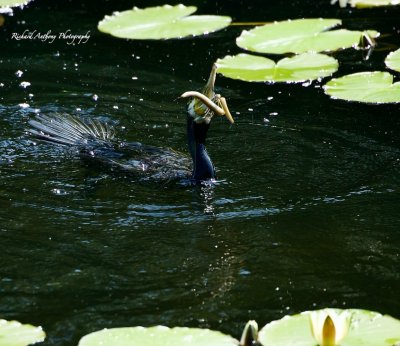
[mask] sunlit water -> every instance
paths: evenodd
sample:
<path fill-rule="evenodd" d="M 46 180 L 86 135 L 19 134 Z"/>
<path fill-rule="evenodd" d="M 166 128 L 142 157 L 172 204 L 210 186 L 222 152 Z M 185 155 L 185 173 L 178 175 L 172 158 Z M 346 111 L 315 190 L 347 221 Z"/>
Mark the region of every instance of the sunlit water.
<path fill-rule="evenodd" d="M 106 327 L 164 324 L 170 326 L 211 327 L 238 337 L 247 319 L 256 319 L 260 325 L 288 314 L 321 307 L 354 307 L 375 310 L 400 318 L 400 251 L 399 183 L 400 179 L 400 122 L 398 106 L 368 106 L 329 100 L 321 88 L 325 80 L 308 86 L 251 84 L 217 78 L 218 91 L 228 99 L 236 124 L 231 127 L 224 119 L 214 119 L 209 133 L 208 150 L 218 170 L 218 183 L 211 187 L 187 187 L 177 184 L 136 183 L 132 178 L 97 167 L 87 166 L 68 151 L 32 140 L 25 132 L 28 120 L 38 113 L 65 112 L 103 120 L 113 125 L 121 138 L 186 151 L 184 104 L 178 97 L 183 91 L 200 88 L 208 75 L 212 62 L 226 54 L 239 52 L 233 41 L 243 28 L 234 27 L 205 38 L 163 42 L 126 42 L 96 32 L 96 24 L 105 14 L 132 7 L 129 1 L 113 4 L 106 2 L 54 4 L 38 0 L 26 9 L 8 17 L 0 35 L 0 259 L 0 318 L 14 319 L 43 326 L 48 335 L 45 345 L 75 345 L 84 334 Z M 343 18 L 348 27 L 357 29 L 374 28 L 384 33 L 381 44 L 368 60 L 363 60 L 364 52 L 351 50 L 334 54 L 342 64 L 337 75 L 372 69 L 384 70 L 383 59 L 399 40 L 399 9 L 358 11 L 331 6 L 328 1 L 305 1 L 267 4 L 257 0 L 250 4 L 209 2 L 200 6 L 201 13 L 229 14 L 237 21 L 267 21 L 308 16 Z M 82 33 L 91 30 L 91 39 L 84 45 L 69 46 L 59 40 L 52 44 L 10 40 L 10 34 L 27 29 L 58 32 L 68 29 Z M 137 2 L 136 6 L 146 6 L 149 2 Z"/>

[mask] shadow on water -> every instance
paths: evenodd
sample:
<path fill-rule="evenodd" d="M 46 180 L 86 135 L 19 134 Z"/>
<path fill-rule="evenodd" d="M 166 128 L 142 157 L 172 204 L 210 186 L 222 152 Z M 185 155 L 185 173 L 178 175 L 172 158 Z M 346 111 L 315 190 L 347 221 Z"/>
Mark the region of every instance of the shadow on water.
<path fill-rule="evenodd" d="M 164 324 L 218 329 L 237 337 L 247 319 L 256 319 L 260 325 L 287 314 L 325 306 L 366 308 L 399 317 L 399 221 L 400 145 L 398 105 L 370 106 L 330 100 L 321 89 L 325 81 L 294 85 L 249 84 L 218 77 L 217 88 L 228 100 L 236 124 L 230 127 L 223 119 L 213 119 L 207 142 L 207 149 L 217 168 L 218 183 L 214 186 L 188 187 L 177 184 L 138 184 L 129 177 L 98 167 L 87 166 L 72 153 L 60 148 L 32 140 L 25 132 L 29 120 L 39 113 L 65 112 L 106 121 L 114 126 L 120 138 L 186 152 L 184 102 L 177 99 L 182 91 L 201 89 L 213 61 L 222 56 L 239 52 L 233 41 L 243 28 L 233 27 L 205 38 L 162 42 L 135 42 L 116 39 L 96 32 L 96 24 L 106 13 L 132 7 L 128 2 L 54 2 L 39 0 L 8 18 L 0 34 L 0 251 L 2 263 L 0 271 L 0 317 L 42 325 L 49 336 L 44 345 L 74 345 L 86 333 L 106 327 Z M 339 8 L 321 0 L 272 4 L 259 1 L 188 2 L 199 6 L 199 12 L 229 14 L 237 21 L 268 21 L 306 16 L 340 17 L 353 28 L 362 29 L 368 24 L 385 34 L 382 45 L 365 61 L 361 51 L 349 50 L 333 54 L 343 63 L 338 74 L 384 68 L 382 61 L 395 41 L 399 8 L 359 11 Z M 10 33 L 26 29 L 92 31 L 90 42 L 79 46 L 68 46 L 64 43 L 17 42 L 10 39 Z M 148 2 L 138 1 L 137 6 L 149 6 Z"/>

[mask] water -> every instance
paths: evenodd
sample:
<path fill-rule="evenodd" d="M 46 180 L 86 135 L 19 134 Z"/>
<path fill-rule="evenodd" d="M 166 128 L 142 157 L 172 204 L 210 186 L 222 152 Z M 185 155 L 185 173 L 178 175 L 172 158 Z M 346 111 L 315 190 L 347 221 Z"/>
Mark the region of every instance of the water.
<path fill-rule="evenodd" d="M 210 327 L 238 337 L 247 319 L 256 319 L 260 325 L 288 314 L 321 307 L 363 308 L 387 313 L 399 318 L 400 260 L 399 244 L 400 121 L 397 105 L 373 106 L 333 101 L 323 94 L 320 83 L 314 82 L 310 86 L 249 84 L 218 77 L 218 91 L 227 98 L 237 124 L 230 126 L 224 119 L 214 119 L 209 133 L 208 150 L 218 170 L 219 183 L 215 187 L 191 188 L 173 185 L 136 184 L 128 177 L 85 165 L 71 154 L 53 146 L 33 142 L 25 133 L 27 122 L 36 113 L 64 112 L 95 117 L 113 124 L 122 138 L 186 151 L 184 102 L 176 98 L 184 91 L 200 89 L 208 76 L 211 65 L 218 57 L 239 52 L 233 41 L 243 28 L 233 27 L 205 38 L 163 42 L 128 42 L 97 33 L 95 24 L 107 13 L 132 7 L 131 1 L 59 2 L 36 0 L 26 9 L 8 17 L 0 35 L 0 115 L 0 317 L 43 326 L 49 336 L 43 345 L 75 345 L 84 334 L 106 327 L 164 324 L 170 326 Z M 229 14 L 237 21 L 266 21 L 305 17 L 339 17 L 352 29 L 374 28 L 385 34 L 368 61 L 363 60 L 364 52 L 351 50 L 333 54 L 342 62 L 338 75 L 373 69 L 384 70 L 384 57 L 398 46 L 400 8 L 357 11 L 331 6 L 328 0 L 266 3 L 260 0 L 249 2 L 191 2 L 199 6 L 199 12 Z M 58 32 L 68 30 L 79 33 L 91 32 L 89 43 L 71 46 L 60 40 L 51 43 L 11 40 L 11 33 L 27 29 Z M 134 4 L 143 8 L 151 3 L 142 1 Z"/>

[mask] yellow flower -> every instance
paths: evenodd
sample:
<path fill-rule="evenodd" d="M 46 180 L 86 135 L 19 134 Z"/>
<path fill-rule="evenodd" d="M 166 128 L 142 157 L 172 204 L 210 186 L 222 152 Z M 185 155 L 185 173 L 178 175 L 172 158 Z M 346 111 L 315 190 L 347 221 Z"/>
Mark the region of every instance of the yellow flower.
<path fill-rule="evenodd" d="M 339 346 L 342 340 L 344 339 L 348 332 L 351 321 L 351 315 L 349 311 L 345 310 L 341 311 L 332 309 L 322 309 L 324 310 L 311 311 L 310 316 L 311 330 L 313 335 L 319 346 Z"/>

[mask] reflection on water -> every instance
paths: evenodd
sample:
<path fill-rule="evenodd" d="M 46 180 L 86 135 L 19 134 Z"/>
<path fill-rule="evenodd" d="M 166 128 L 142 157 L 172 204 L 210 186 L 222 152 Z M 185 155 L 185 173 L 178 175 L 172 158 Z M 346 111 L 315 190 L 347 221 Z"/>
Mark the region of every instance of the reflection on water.
<path fill-rule="evenodd" d="M 45 2 L 7 18 L 0 42 L 7 42 L 8 49 L 0 52 L 0 250 L 2 265 L 0 271 L 0 317 L 42 325 L 49 335 L 45 345 L 76 345 L 79 338 L 86 333 L 106 327 L 165 324 L 217 328 L 238 337 L 247 319 L 256 319 L 260 325 L 289 313 L 328 306 L 365 308 L 399 316 L 399 234 L 400 132 L 397 106 L 368 106 L 328 100 L 320 86 L 325 82 L 312 82 L 309 86 L 249 84 L 218 78 L 218 91 L 228 99 L 236 124 L 229 127 L 223 119 L 213 119 L 206 147 L 217 169 L 218 181 L 210 186 L 193 187 L 176 184 L 137 184 L 125 175 L 113 173 L 100 167 L 87 166 L 68 150 L 33 141 L 25 132 L 28 121 L 37 113 L 65 112 L 111 122 L 121 139 L 186 151 L 184 103 L 176 98 L 185 90 L 202 88 L 213 60 L 228 53 L 235 54 L 234 39 L 242 28 L 235 27 L 204 39 L 161 42 L 127 42 L 95 33 L 96 20 L 115 9 L 116 4 L 97 4 L 90 16 L 85 5 Z M 247 4 L 240 7 L 206 2 L 203 11 L 229 13 L 241 20 L 278 20 L 287 18 L 289 9 L 295 18 L 308 15 L 343 18 L 359 29 L 368 23 L 386 35 L 379 51 L 374 51 L 367 62 L 359 51 L 338 52 L 343 73 L 380 68 L 390 44 L 395 44 L 393 30 L 397 27 L 398 9 L 358 12 L 362 20 L 352 20 L 352 12 L 321 2 L 291 2 L 283 13 L 280 4 Z M 63 24 L 66 13 L 79 19 L 67 25 L 94 31 L 87 45 L 66 48 L 60 41 L 50 45 L 6 40 L 8 33 L 44 21 L 56 32 Z M 53 19 L 45 17 L 40 6 L 60 8 Z M 121 10 L 132 5 L 120 2 Z"/>

